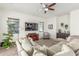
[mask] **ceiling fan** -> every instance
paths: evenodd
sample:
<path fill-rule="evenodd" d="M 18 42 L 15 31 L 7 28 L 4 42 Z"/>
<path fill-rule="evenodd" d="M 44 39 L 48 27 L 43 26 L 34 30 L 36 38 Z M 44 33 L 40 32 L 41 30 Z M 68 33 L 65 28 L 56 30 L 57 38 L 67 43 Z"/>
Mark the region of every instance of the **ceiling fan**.
<path fill-rule="evenodd" d="M 57 4 L 55 3 L 50 4 L 46 3 L 41 3 L 42 6 L 44 10 L 44 14 L 45 13 L 49 10 L 53 10 L 51 11 L 55 10 L 55 9 L 51 7 Z"/>

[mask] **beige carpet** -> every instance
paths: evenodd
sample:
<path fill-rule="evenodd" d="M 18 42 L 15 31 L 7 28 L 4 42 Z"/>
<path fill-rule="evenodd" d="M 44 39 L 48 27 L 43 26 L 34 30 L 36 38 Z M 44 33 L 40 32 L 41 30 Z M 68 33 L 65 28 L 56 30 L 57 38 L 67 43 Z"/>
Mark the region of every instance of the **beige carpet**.
<path fill-rule="evenodd" d="M 0 49 L 0 56 L 17 56 L 17 48 L 15 47 L 7 49 L 1 48 Z M 53 45 L 59 42 L 57 39 L 57 41 L 52 39 L 42 39 L 38 41 L 36 41 L 36 42 L 41 45 L 44 45 L 48 46 L 48 47 Z"/>
<path fill-rule="evenodd" d="M 14 47 L 6 49 L 0 47 L 0 56 L 17 56 L 17 51 L 16 47 Z"/>
<path fill-rule="evenodd" d="M 35 41 L 40 45 L 45 45 L 49 47 L 53 45 L 54 45 L 59 42 L 58 40 L 50 39 L 42 39 L 38 41 Z"/>

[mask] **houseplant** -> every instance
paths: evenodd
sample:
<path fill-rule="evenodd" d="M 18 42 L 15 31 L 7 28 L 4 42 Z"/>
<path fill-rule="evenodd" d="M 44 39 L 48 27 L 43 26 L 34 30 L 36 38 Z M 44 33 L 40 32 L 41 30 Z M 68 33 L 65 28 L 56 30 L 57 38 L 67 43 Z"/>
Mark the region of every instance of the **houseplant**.
<path fill-rule="evenodd" d="M 2 47 L 5 48 L 9 48 L 11 46 L 12 42 L 11 43 L 13 35 L 12 32 L 8 32 L 7 34 L 5 33 L 2 35 L 6 38 L 3 39 L 3 42 Z"/>

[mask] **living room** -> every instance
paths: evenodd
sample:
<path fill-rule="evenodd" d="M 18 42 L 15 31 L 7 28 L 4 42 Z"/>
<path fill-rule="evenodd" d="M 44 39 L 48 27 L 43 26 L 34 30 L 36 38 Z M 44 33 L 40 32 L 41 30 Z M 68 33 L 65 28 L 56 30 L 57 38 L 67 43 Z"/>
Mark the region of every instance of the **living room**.
<path fill-rule="evenodd" d="M 60 27 L 60 24 L 59 23 L 65 23 L 68 24 L 69 26 L 71 26 L 69 25 L 69 20 L 71 20 L 69 18 L 70 16 L 69 13 L 62 14 L 57 16 L 52 16 L 51 14 L 48 13 L 54 12 L 53 13 L 57 11 L 49 11 L 49 12 L 47 12 L 47 14 L 42 13 L 44 12 L 39 10 L 40 8 L 38 10 L 40 12 L 40 14 L 43 14 L 43 15 L 41 15 L 42 17 L 39 17 L 39 15 L 38 16 L 35 16 L 31 14 L 29 15 L 29 14 L 25 14 L 26 13 L 19 12 L 14 10 L 9 10 L 9 8 L 7 9 L 7 6 L 5 10 L 3 9 L 0 11 L 1 13 L 0 13 L 1 14 L 1 25 L 4 26 L 4 28 L 1 28 L 2 31 L 0 31 L 0 32 L 6 33 L 8 29 L 7 29 L 7 25 L 6 25 L 7 23 L 6 22 L 8 20 L 8 18 L 15 18 L 15 19 L 19 19 L 19 36 L 21 36 L 21 37 L 27 35 L 29 32 L 39 32 L 39 29 L 37 31 L 25 31 L 25 22 L 37 23 L 40 24 L 40 22 L 43 22 L 44 24 L 43 26 L 44 26 L 44 28 L 43 31 L 48 32 L 51 34 L 51 37 L 53 37 L 56 38 L 56 33 L 58 31 L 59 28 L 58 27 Z M 53 29 L 48 29 L 48 25 L 50 26 L 50 25 L 53 25 Z M 7 5 L 8 7 L 10 6 L 8 6 L 9 4 L 3 4 L 3 5 Z M 13 6 L 17 5 L 17 4 L 13 4 Z M 26 4 L 28 6 L 28 5 L 32 5 L 32 4 Z M 59 21 L 55 19 L 59 19 Z M 35 6 L 37 3 L 36 4 L 33 4 Z M 39 5 L 41 5 L 40 2 Z M 20 4 L 18 4 L 19 6 Z M 56 8 L 56 6 L 54 8 Z M 3 20 L 6 20 L 6 21 Z M 31 8 L 31 7 L 29 6 Z M 6 15 L 4 16 L 4 15 Z M 63 20 L 63 19 L 65 19 Z M 57 27 L 57 26 L 59 26 Z M 4 29 L 6 29 L 4 30 Z M 18 6 L 17 6 L 18 7 Z M 27 7 L 26 7 L 27 8 Z M 51 15 L 51 16 L 50 15 Z M 30 16 L 30 17 L 29 16 Z M 67 19 L 67 20 L 66 20 Z M 58 23 L 59 22 L 59 23 Z M 4 25 L 5 24 L 5 25 Z M 52 36 L 53 35 L 53 36 Z"/>
<path fill-rule="evenodd" d="M 74 35 L 78 37 L 79 34 L 78 27 L 77 27 L 79 23 L 78 24 L 79 13 L 78 15 L 79 11 L 79 3 L 55 3 L 55 4 L 52 8 L 56 9 L 52 11 L 53 10 L 48 10 L 45 12 L 44 13 L 43 7 L 41 3 L 18 3 L 20 4 L 14 3 L 2 3 L 4 4 L 0 4 L 0 41 L 2 44 L 4 37 L 3 33 L 4 35 L 4 33 L 8 33 L 8 31 L 12 31 L 11 27 L 12 29 L 13 27 L 12 26 L 9 28 L 8 24 L 11 25 L 15 23 L 16 23 L 15 25 L 17 24 L 17 27 L 16 25 L 14 30 L 13 28 L 13 34 L 14 32 L 13 37 L 13 41 L 17 41 L 15 40 L 26 37 L 30 37 L 34 40 L 37 41 L 41 40 L 41 42 L 39 43 L 38 41 L 37 43 L 45 45 L 43 44 L 46 43 L 44 44 L 49 45 L 52 40 L 53 42 L 56 38 L 59 41 L 64 40 L 68 40 L 66 39 L 70 36 L 73 36 Z M 52 3 L 48 3 L 50 4 L 46 4 L 49 5 L 54 4 Z M 42 42 L 43 41 L 44 41 L 46 42 Z M 66 8 L 68 9 L 65 9 Z M 14 21 L 15 20 L 17 21 Z M 34 35 L 36 36 L 33 36 Z"/>

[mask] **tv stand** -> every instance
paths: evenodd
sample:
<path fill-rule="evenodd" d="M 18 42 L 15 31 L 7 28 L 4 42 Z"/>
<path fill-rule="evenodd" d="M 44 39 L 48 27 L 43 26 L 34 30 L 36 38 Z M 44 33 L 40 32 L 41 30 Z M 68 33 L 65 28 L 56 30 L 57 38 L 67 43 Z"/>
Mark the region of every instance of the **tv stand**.
<path fill-rule="evenodd" d="M 56 34 L 57 38 L 61 38 L 65 39 L 71 34 L 63 33 L 58 33 Z"/>

